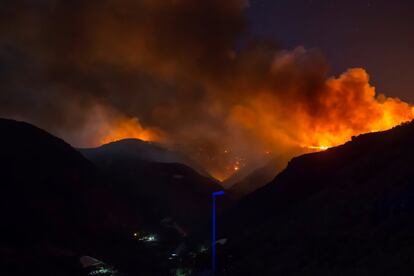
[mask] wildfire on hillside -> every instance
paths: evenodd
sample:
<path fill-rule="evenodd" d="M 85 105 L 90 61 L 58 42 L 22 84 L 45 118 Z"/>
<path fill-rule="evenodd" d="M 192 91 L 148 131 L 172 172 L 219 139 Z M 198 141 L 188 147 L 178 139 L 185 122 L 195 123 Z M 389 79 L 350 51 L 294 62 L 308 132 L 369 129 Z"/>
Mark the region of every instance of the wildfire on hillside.
<path fill-rule="evenodd" d="M 414 107 L 396 98 L 387 97 L 381 94 L 377 95 L 374 88 L 369 84 L 368 75 L 363 69 L 351 69 L 343 74 L 338 78 L 327 78 L 314 94 L 318 98 L 305 98 L 313 96 L 300 91 L 300 87 L 287 87 L 286 93 L 275 93 L 271 91 L 266 91 L 249 94 L 249 99 L 242 104 L 238 103 L 228 107 L 229 111 L 225 121 L 228 128 L 238 131 L 213 138 L 206 133 L 208 144 L 198 145 L 197 149 L 186 147 L 180 149 L 198 161 L 215 178 L 222 181 L 249 165 L 253 161 L 248 159 L 250 153 L 248 148 L 237 148 L 237 132 L 243 140 L 247 136 L 253 148 L 259 146 L 264 146 L 272 152 L 280 152 L 281 147 L 300 148 L 302 152 L 321 151 L 347 142 L 354 136 L 365 133 L 386 130 L 405 122 L 412 120 L 414 116 Z M 100 142 L 106 143 L 124 138 L 137 138 L 142 140 L 163 142 L 163 138 L 152 130 L 143 128 L 137 119 L 126 118 L 117 123 Z M 257 154 L 256 158 L 265 158 L 271 152 L 267 150 Z M 187 142 L 187 135 L 175 138 Z M 282 157 L 288 159 L 294 156 L 287 154 Z M 234 137 L 234 143 L 227 137 Z M 204 131 L 209 132 L 209 126 Z"/>
<path fill-rule="evenodd" d="M 121 140 L 127 138 L 133 138 L 145 141 L 155 141 L 160 140 L 159 135 L 155 131 L 148 129 L 144 129 L 139 122 L 137 118 L 126 118 L 122 120 L 119 120 L 107 130 L 107 134 L 100 139 L 99 144 L 106 144 L 112 142 Z"/>
<path fill-rule="evenodd" d="M 128 138 L 157 141 L 179 150 L 192 159 L 217 179 L 225 179 L 234 174 L 257 166 L 270 158 L 287 160 L 299 153 L 321 150 L 344 143 L 359 134 L 388 129 L 413 119 L 413 108 L 409 103 L 377 93 L 369 80 L 368 72 L 361 68 L 350 69 L 339 76 L 332 77 L 329 64 L 318 49 L 297 48 L 284 50 L 272 42 L 258 38 L 250 38 L 246 28 L 248 23 L 245 12 L 249 1 L 241 0 L 166 1 L 162 0 L 140 1 L 125 0 L 115 1 L 60 1 L 44 0 L 41 5 L 33 5 L 28 1 L 9 1 L 4 6 L 7 16 L 3 16 L 4 26 L 14 26 L 5 29 L 2 39 L 14 58 L 3 59 L 6 68 L 17 68 L 4 71 L 3 86 L 4 100 L 0 102 L 0 109 L 2 116 L 27 120 L 61 136 L 75 146 L 90 146 Z M 102 112 L 96 112 L 93 106 L 99 106 Z M 399 94 L 392 91 L 383 91 L 394 95 Z"/>

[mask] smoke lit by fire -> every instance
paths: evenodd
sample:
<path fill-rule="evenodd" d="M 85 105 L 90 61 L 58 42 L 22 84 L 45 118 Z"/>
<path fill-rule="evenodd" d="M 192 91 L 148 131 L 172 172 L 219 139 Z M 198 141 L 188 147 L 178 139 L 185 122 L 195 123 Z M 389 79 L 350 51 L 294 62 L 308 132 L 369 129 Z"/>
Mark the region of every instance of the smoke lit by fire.
<path fill-rule="evenodd" d="M 0 59 L 5 63 L 1 87 L 0 115 L 27 120 L 58 134 L 76 146 L 91 146 L 130 137 L 164 143 L 193 159 L 215 177 L 222 180 L 245 169 L 256 167 L 272 157 L 287 161 L 296 154 L 324 149 L 341 144 L 362 133 L 384 130 L 413 119 L 413 107 L 408 103 L 376 93 L 364 68 L 350 69 L 338 77 L 331 77 L 328 64 L 319 51 L 301 47 L 291 50 L 282 50 L 270 43 L 259 41 L 241 43 L 246 25 L 244 13 L 247 0 L 186 0 L 172 1 L 156 0 L 82 1 L 43 0 L 40 5 L 31 5 L 29 1 L 7 1 L 0 8 L 0 26 L 8 26 L 2 29 Z M 96 106 L 100 106 L 101 112 L 96 112 Z"/>
<path fill-rule="evenodd" d="M 205 145 L 199 147 L 196 154 L 191 156 L 196 158 L 213 176 L 220 180 L 224 180 L 252 162 L 243 156 L 255 156 L 256 160 L 261 158 L 266 159 L 268 155 L 274 155 L 270 152 L 281 153 L 283 147 L 300 149 L 299 152 L 319 151 L 348 142 L 353 136 L 365 133 L 385 130 L 414 119 L 414 108 L 408 104 L 396 98 L 390 98 L 375 92 L 375 88 L 370 85 L 367 73 L 362 69 L 351 69 L 343 74 L 338 78 L 327 78 L 314 94 L 319 97 L 312 99 L 312 103 L 301 98 L 306 91 L 302 92 L 292 82 L 292 87 L 286 87 L 286 93 L 276 93 L 272 90 L 249 94 L 248 100 L 242 104 L 237 103 L 229 107 L 229 115 L 225 119 L 228 129 L 238 130 L 216 138 L 209 147 Z M 144 140 L 156 140 L 162 142 L 162 138 L 153 131 L 143 129 L 137 120 L 125 118 L 112 128 L 110 134 L 101 138 L 101 143 L 132 137 Z M 248 148 L 238 148 L 238 143 L 247 137 L 251 138 L 252 147 L 258 150 L 253 155 Z M 279 156 L 287 159 L 292 158 L 292 154 L 287 153 Z M 214 148 L 221 144 L 224 150 L 219 151 Z M 273 150 L 258 151 L 261 147 Z M 186 133 L 180 138 L 186 142 Z M 286 98 L 287 93 L 293 94 Z M 190 155 L 194 150 L 189 150 Z M 204 128 L 208 132 L 210 128 Z"/>
<path fill-rule="evenodd" d="M 299 85 L 293 83 L 280 92 L 270 90 L 249 94 L 249 99 L 242 104 L 238 103 L 228 109 L 232 110 L 227 120 L 229 128 L 238 128 L 237 134 L 248 132 L 257 149 L 256 155 L 249 155 L 258 157 L 259 150 L 256 145 L 272 150 L 272 155 L 276 152 L 276 157 L 288 159 L 299 152 L 320 151 L 342 144 L 350 140 L 354 136 L 364 133 L 386 130 L 414 118 L 414 107 L 396 98 L 391 98 L 375 92 L 375 88 L 369 84 L 368 74 L 362 69 L 351 69 L 337 78 L 328 78 L 313 91 L 314 95 L 306 95 L 309 91 L 301 91 Z M 228 161 L 230 167 L 225 166 L 212 174 L 221 179 L 225 179 L 243 167 L 248 165 L 250 161 L 239 157 L 249 151 L 239 151 Z M 298 149 L 294 152 L 288 152 L 282 148 Z M 227 149 L 223 152 L 231 155 L 231 150 Z M 271 152 L 262 152 L 264 158 Z M 240 138 L 235 135 L 235 141 Z"/>
<path fill-rule="evenodd" d="M 139 139 L 145 141 L 156 141 L 160 139 L 160 138 L 155 132 L 148 129 L 144 129 L 140 124 L 137 118 L 124 118 L 126 119 L 120 120 L 113 125 L 108 130 L 109 133 L 102 137 L 99 142 L 101 144 L 105 144 L 127 138 L 132 138 Z"/>
<path fill-rule="evenodd" d="M 272 93 L 265 93 L 257 98 L 251 100 L 251 107 L 243 111 L 242 122 L 247 120 L 256 122 L 254 127 L 256 131 L 270 143 L 272 143 L 272 135 L 276 136 L 279 141 L 281 136 L 286 143 L 291 145 L 314 150 L 324 150 L 330 147 L 342 144 L 349 140 L 354 136 L 364 133 L 386 130 L 414 118 L 413 107 L 397 98 L 391 98 L 375 93 L 375 88 L 370 85 L 367 73 L 362 69 L 351 69 L 343 74 L 338 78 L 329 78 L 316 90 L 313 98 L 302 102 L 301 95 L 295 99 L 296 90 L 292 95 L 292 99 L 285 100 Z"/>

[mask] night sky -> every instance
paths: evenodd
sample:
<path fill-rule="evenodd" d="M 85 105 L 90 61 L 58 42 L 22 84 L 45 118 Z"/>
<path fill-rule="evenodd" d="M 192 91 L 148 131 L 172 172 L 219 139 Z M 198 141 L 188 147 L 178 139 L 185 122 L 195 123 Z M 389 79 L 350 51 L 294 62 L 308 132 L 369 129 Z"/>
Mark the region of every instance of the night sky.
<path fill-rule="evenodd" d="M 248 11 L 250 31 L 255 34 L 278 41 L 281 47 L 292 48 L 302 45 L 308 48 L 318 48 L 323 52 L 331 66 L 332 73 L 336 75 L 351 67 L 364 67 L 370 75 L 372 84 L 377 87 L 378 92 L 397 97 L 410 102 L 414 102 L 414 84 L 412 76 L 414 72 L 414 57 L 412 52 L 414 47 L 414 1 L 398 1 L 384 0 L 380 1 L 354 0 L 343 1 L 313 0 L 250 0 L 250 7 Z"/>

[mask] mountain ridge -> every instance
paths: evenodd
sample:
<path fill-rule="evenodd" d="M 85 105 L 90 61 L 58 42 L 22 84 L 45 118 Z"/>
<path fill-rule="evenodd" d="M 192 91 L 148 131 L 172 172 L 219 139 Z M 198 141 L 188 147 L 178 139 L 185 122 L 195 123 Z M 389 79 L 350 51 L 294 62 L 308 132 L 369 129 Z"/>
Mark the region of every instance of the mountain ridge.
<path fill-rule="evenodd" d="M 414 227 L 410 219 L 414 214 L 414 122 L 410 122 L 383 132 L 364 134 L 354 138 L 348 143 L 322 152 L 306 154 L 292 159 L 285 170 L 278 174 L 276 178 L 267 185 L 249 195 L 229 214 L 223 218 L 223 235 L 228 236 L 230 241 L 228 250 L 240 258 L 228 265 L 234 268 L 229 274 L 234 275 L 240 273 L 268 275 L 392 275 L 406 275 L 414 270 L 412 265 L 413 259 L 404 257 L 414 243 L 414 236 L 410 234 Z"/>

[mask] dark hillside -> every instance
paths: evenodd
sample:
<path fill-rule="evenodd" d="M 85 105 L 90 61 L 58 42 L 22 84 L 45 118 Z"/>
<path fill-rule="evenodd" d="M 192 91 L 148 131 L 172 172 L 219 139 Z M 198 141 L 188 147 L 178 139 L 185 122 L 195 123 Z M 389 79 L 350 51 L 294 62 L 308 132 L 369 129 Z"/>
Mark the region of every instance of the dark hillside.
<path fill-rule="evenodd" d="M 227 250 L 238 257 L 228 264 L 233 267 L 231 275 L 242 273 L 252 275 L 410 275 L 414 270 L 414 219 L 414 122 L 384 132 L 367 134 L 355 138 L 344 145 L 321 152 L 301 156 L 293 159 L 285 170 L 266 186 L 249 196 L 222 222 L 225 226 L 224 234 L 231 239 Z"/>
<path fill-rule="evenodd" d="M 128 207 L 147 219 L 150 224 L 160 225 L 161 221 L 167 219 L 176 221 L 186 231 L 196 227 L 205 222 L 209 219 L 211 206 L 211 193 L 221 189 L 220 185 L 212 179 L 202 176 L 188 166 L 173 161 L 177 159 L 169 152 L 150 143 L 132 139 L 128 139 L 106 145 L 94 149 L 80 150 L 83 154 L 93 162 L 110 181 L 114 190 L 123 195 Z"/>

